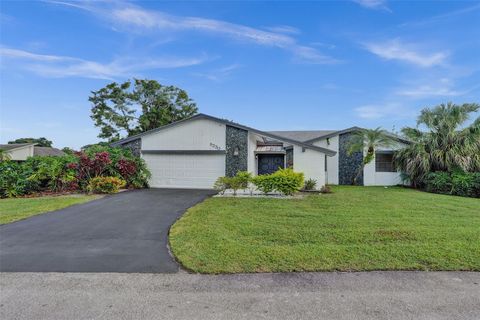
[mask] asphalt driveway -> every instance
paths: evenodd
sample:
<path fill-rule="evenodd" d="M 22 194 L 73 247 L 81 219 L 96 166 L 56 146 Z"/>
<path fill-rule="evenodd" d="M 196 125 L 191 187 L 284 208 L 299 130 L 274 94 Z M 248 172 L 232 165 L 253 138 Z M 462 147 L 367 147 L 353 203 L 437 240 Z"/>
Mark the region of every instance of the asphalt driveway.
<path fill-rule="evenodd" d="M 166 189 L 146 189 L 120 193 L 87 203 L 44 214 L 10 224 L 0 226 L 0 271 L 5 272 L 137 272 L 168 273 L 177 272 L 179 267 L 169 254 L 167 246 L 169 228 L 187 209 L 211 195 L 214 191 L 200 190 Z"/>

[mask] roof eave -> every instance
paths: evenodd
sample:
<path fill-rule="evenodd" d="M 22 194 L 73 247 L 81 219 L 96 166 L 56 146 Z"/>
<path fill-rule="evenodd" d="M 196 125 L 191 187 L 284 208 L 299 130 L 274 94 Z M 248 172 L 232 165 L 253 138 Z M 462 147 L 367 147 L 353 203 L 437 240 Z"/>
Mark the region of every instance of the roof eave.
<path fill-rule="evenodd" d="M 333 156 L 337 153 L 332 150 L 316 146 L 306 143 L 292 139 L 281 137 L 282 136 L 273 135 L 263 131 L 249 127 L 230 121 L 223 119 L 217 118 L 203 113 L 199 113 L 191 117 L 157 128 L 120 140 L 112 143 L 110 145 L 115 147 L 135 140 L 149 134 L 157 132 L 170 127 L 196 119 L 203 118 L 222 123 L 226 125 L 253 132 L 257 134 L 281 141 L 286 142 L 304 147 L 310 149 L 325 153 L 329 156 Z"/>

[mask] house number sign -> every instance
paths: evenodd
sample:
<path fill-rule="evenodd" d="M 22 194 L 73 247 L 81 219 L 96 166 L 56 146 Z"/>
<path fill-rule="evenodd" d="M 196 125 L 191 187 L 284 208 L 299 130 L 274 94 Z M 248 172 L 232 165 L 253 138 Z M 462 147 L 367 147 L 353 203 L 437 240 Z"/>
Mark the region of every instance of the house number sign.
<path fill-rule="evenodd" d="M 210 146 L 216 150 L 221 150 L 221 147 L 213 143 L 210 143 Z"/>

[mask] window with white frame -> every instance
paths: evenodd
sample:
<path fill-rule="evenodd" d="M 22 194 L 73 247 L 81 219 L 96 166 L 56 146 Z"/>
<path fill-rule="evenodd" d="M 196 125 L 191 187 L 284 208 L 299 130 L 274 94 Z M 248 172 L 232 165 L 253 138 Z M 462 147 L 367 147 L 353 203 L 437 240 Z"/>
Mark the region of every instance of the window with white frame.
<path fill-rule="evenodd" d="M 396 172 L 393 159 L 394 153 L 392 152 L 377 152 L 375 155 L 375 164 L 376 172 Z"/>

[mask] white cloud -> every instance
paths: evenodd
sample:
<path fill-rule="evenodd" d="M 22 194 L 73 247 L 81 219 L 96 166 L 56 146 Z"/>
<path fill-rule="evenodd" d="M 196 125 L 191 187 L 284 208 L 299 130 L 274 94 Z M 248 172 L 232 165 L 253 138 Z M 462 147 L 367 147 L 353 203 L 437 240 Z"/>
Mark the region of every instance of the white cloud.
<path fill-rule="evenodd" d="M 425 19 L 407 22 L 400 24 L 399 27 L 409 27 L 425 25 L 433 23 L 443 23 L 450 18 L 471 13 L 480 10 L 480 4 L 475 4 L 475 5 L 462 8 L 458 10 L 452 11 L 450 10 L 446 13 L 430 17 Z"/>
<path fill-rule="evenodd" d="M 296 29 L 286 26 L 277 27 L 277 31 L 269 31 L 219 20 L 199 17 L 192 17 L 171 15 L 161 11 L 148 10 L 132 4 L 126 3 L 117 3 L 94 7 L 99 3 L 88 3 L 80 5 L 75 3 L 74 7 L 81 8 L 94 13 L 104 19 L 111 21 L 111 23 L 124 27 L 124 30 L 131 31 L 138 29 L 144 31 L 143 34 L 147 31 L 160 33 L 166 31 L 192 31 L 201 32 L 225 36 L 234 39 L 253 43 L 264 46 L 276 47 L 293 53 L 297 59 L 306 62 L 316 64 L 329 64 L 339 62 L 335 59 L 323 54 L 316 49 L 298 44 L 295 38 L 284 33 L 292 34 Z M 66 4 L 61 2 L 53 2 L 57 4 Z"/>
<path fill-rule="evenodd" d="M 236 70 L 242 67 L 240 64 L 232 64 L 230 65 L 216 69 L 210 72 L 198 73 L 194 73 L 193 75 L 201 77 L 210 80 L 220 82 L 218 81 L 222 81 L 228 77 Z"/>
<path fill-rule="evenodd" d="M 154 69 L 177 68 L 201 64 L 207 60 L 205 53 L 199 57 L 190 58 L 170 57 L 166 56 L 162 57 L 137 59 L 133 58 L 119 58 L 107 63 L 86 60 L 74 57 L 53 55 L 38 54 L 22 50 L 4 47 L 0 47 L 0 56 L 6 59 L 10 59 L 17 64 L 20 68 L 28 70 L 45 77 L 54 77 L 58 78 L 65 77 L 79 77 L 103 79 L 107 79 L 111 80 L 118 77 L 127 77 L 132 76 L 143 70 Z"/>
<path fill-rule="evenodd" d="M 291 26 L 285 25 L 278 25 L 280 26 L 275 26 L 265 27 L 263 28 L 272 32 L 278 33 L 289 34 L 299 34 L 301 33 L 299 29 Z"/>
<path fill-rule="evenodd" d="M 397 39 L 389 41 L 376 43 L 370 43 L 364 44 L 367 50 L 376 55 L 388 60 L 398 60 L 410 63 L 422 67 L 430 67 L 444 64 L 449 54 L 445 52 L 439 52 L 427 53 L 419 52 L 415 45 L 404 43 Z"/>
<path fill-rule="evenodd" d="M 453 82 L 449 79 L 443 78 L 437 81 L 432 81 L 427 84 L 422 84 L 400 89 L 396 91 L 397 95 L 413 98 L 441 97 L 450 97 L 464 95 L 469 91 L 463 91 L 455 90 Z"/>
<path fill-rule="evenodd" d="M 353 1 L 366 8 L 371 9 L 380 9 L 388 11 L 392 11 L 387 7 L 386 2 L 388 1 L 382 0 L 353 0 Z"/>

